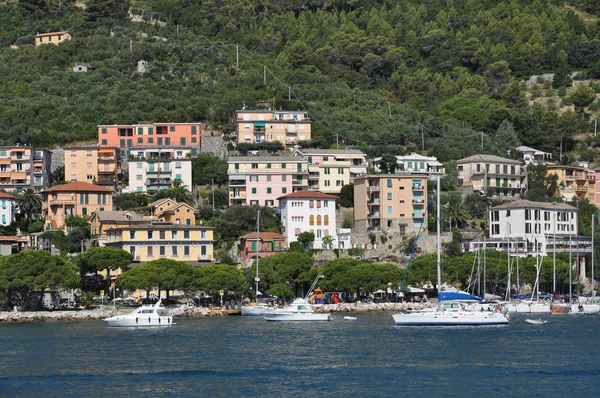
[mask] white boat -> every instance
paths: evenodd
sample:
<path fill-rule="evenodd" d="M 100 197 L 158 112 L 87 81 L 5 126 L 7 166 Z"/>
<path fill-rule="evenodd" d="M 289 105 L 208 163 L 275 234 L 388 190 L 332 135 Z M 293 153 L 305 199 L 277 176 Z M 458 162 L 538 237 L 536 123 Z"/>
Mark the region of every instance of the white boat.
<path fill-rule="evenodd" d="M 116 327 L 153 327 L 170 326 L 174 325 L 172 318 L 164 307 L 160 307 L 161 301 L 160 299 L 155 305 L 143 305 L 132 312 L 124 315 L 119 315 L 104 319 L 104 321 L 108 323 L 109 326 Z"/>
<path fill-rule="evenodd" d="M 547 320 L 537 319 L 527 319 L 524 321 L 528 324 L 533 325 L 543 325 L 547 323 L 548 322 Z"/>
<path fill-rule="evenodd" d="M 432 311 L 410 311 L 393 314 L 393 319 L 396 325 L 401 326 L 484 326 L 509 325 L 509 319 L 503 312 L 470 311 L 465 308 L 463 303 L 455 302 L 443 302 L 438 299 L 438 307 Z M 442 297 L 441 265 L 440 208 L 440 176 L 438 175 L 436 179 L 437 201 L 437 279 L 438 297 Z"/>
<path fill-rule="evenodd" d="M 313 308 L 306 299 L 301 298 L 297 298 L 290 304 L 280 308 L 273 308 L 273 309 L 263 313 L 263 317 L 268 321 L 326 321 L 330 320 L 330 313 L 316 313 Z"/>
<path fill-rule="evenodd" d="M 259 296 L 261 296 L 261 292 L 259 290 L 259 284 L 260 280 L 259 275 L 259 257 L 260 235 L 259 229 L 260 221 L 260 209 L 257 212 L 257 219 L 256 242 L 256 265 L 255 288 L 255 301 L 251 303 L 246 304 L 240 308 L 242 316 L 262 316 L 264 312 L 272 308 L 265 302 L 259 301 Z"/>
<path fill-rule="evenodd" d="M 354 320 L 358 319 L 356 317 L 348 316 L 344 316 L 344 319 L 347 320 Z"/>
<path fill-rule="evenodd" d="M 600 305 L 596 304 L 574 304 L 570 306 L 570 311 L 567 313 L 574 315 L 595 315 L 600 314 Z"/>

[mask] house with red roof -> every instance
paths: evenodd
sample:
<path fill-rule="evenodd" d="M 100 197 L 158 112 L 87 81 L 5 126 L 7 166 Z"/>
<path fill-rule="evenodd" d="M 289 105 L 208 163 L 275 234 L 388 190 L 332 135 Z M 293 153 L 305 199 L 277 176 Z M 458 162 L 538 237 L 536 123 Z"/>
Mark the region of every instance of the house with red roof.
<path fill-rule="evenodd" d="M 18 253 L 20 251 L 28 249 L 28 239 L 18 236 L 0 236 L 0 256 L 5 256 Z"/>
<path fill-rule="evenodd" d="M 45 220 L 45 230 L 58 230 L 64 227 L 66 218 L 70 215 L 81 216 L 90 216 L 97 211 L 113 210 L 113 194 L 116 192 L 111 188 L 100 186 L 86 182 L 78 181 L 66 184 L 54 186 L 41 192 L 43 201 L 42 206 L 42 214 Z"/>
<path fill-rule="evenodd" d="M 16 207 L 16 202 L 17 198 L 10 194 L 0 191 L 0 225 L 6 226 L 15 221 Z"/>
<path fill-rule="evenodd" d="M 239 237 L 238 242 L 239 254 L 241 258 L 247 262 L 249 262 L 257 257 L 262 258 L 274 255 L 286 251 L 288 247 L 285 235 L 267 231 L 265 232 L 252 232 Z"/>
<path fill-rule="evenodd" d="M 313 244 L 313 248 L 320 249 L 337 247 L 336 220 L 336 204 L 337 196 L 327 194 L 317 191 L 297 191 L 278 198 L 282 232 L 287 238 L 288 245 L 292 242 L 296 241 L 299 234 L 303 232 L 312 232 L 316 235 Z M 323 238 L 327 236 L 332 236 L 332 243 L 327 248 L 323 242 Z"/>
<path fill-rule="evenodd" d="M 38 33 L 35 38 L 35 43 L 36 47 L 45 44 L 52 44 L 57 45 L 67 40 L 71 40 L 72 36 L 66 31 L 60 31 L 56 32 Z"/>

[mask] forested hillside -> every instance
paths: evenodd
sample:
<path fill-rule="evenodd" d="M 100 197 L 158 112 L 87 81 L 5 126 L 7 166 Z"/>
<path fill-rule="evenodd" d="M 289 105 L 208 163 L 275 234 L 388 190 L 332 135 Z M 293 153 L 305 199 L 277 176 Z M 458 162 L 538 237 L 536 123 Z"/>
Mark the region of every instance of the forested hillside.
<path fill-rule="evenodd" d="M 336 141 L 336 133 L 346 145 L 359 145 L 372 155 L 423 149 L 447 162 L 480 151 L 502 153 L 518 142 L 551 152 L 572 152 L 570 159 L 597 144 L 592 136 L 593 126 L 587 106 L 594 100 L 594 88 L 585 86 L 570 96 L 576 111 L 559 112 L 541 105 L 529 106 L 522 80 L 536 74 L 555 73 L 554 89 L 571 86 L 570 74 L 576 70 L 581 78 L 600 79 L 600 6 L 596 0 L 369 0 L 256 0 L 150 0 L 146 1 L 92 0 L 18 0 L 0 4 L 0 138 L 4 144 L 17 142 L 49 146 L 95 138 L 96 125 L 164 121 L 202 121 L 228 130 L 235 110 L 267 98 L 279 109 L 306 109 L 316 121 L 312 145 L 328 146 Z M 57 46 L 33 46 L 36 32 L 68 30 L 74 39 Z M 86 73 L 73 73 L 75 62 L 96 67 Z M 147 73 L 135 72 L 138 60 L 149 61 Z M 143 22 L 132 22 L 129 13 L 141 16 Z"/>

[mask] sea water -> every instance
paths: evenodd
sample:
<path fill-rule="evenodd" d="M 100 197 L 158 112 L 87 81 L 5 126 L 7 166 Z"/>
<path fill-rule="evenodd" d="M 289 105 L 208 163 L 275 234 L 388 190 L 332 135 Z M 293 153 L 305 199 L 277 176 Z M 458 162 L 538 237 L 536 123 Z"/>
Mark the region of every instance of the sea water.
<path fill-rule="evenodd" d="M 214 317 L 177 319 L 174 327 L 141 329 L 112 328 L 99 321 L 14 324 L 0 324 L 0 396 L 143 396 L 278 397 L 454 396 L 469 397 L 519 396 L 536 397 L 600 397 L 600 316 L 546 316 L 548 323 L 542 326 L 532 326 L 525 323 L 526 316 L 513 316 L 511 325 L 503 327 L 466 327 L 462 328 L 396 327 L 390 313 L 355 314 L 356 320 L 345 320 L 342 314 L 336 314 L 330 322 L 268 322 L 259 317 Z"/>

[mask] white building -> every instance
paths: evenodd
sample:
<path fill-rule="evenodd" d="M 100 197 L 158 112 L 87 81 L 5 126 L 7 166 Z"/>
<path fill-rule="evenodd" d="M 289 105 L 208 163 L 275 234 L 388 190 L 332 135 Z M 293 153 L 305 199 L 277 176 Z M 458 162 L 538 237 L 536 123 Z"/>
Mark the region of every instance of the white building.
<path fill-rule="evenodd" d="M 409 155 L 400 156 L 396 156 L 397 162 L 397 167 L 396 171 L 427 173 L 445 174 L 445 170 L 442 164 L 438 161 L 436 157 L 430 157 L 421 155 L 414 152 Z M 376 170 L 381 172 L 381 162 L 383 158 L 381 157 L 373 159 L 373 165 Z"/>
<path fill-rule="evenodd" d="M 7 193 L 0 191 L 0 225 L 6 226 L 15 221 L 16 207 L 16 197 Z"/>
<path fill-rule="evenodd" d="M 132 149 L 129 158 L 129 191 L 154 193 L 162 189 L 169 189 L 172 185 L 174 180 L 178 179 L 191 190 L 193 182 L 192 179 L 192 168 L 191 147 L 137 147 Z"/>
<path fill-rule="evenodd" d="M 568 252 L 584 254 L 591 251 L 591 238 L 578 236 L 578 217 L 576 208 L 563 203 L 549 202 L 536 202 L 525 200 L 518 200 L 490 208 L 489 216 L 489 235 L 490 239 L 485 242 L 485 249 L 493 249 L 508 250 L 512 253 L 519 254 L 545 254 L 549 252 Z M 471 242 L 471 248 L 483 247 L 484 242 Z"/>
<path fill-rule="evenodd" d="M 541 164 L 545 164 L 552 159 L 552 154 L 526 146 L 520 146 L 515 149 L 518 152 L 522 153 L 523 157 L 523 161 L 526 166 L 530 164 L 536 165 Z"/>
<path fill-rule="evenodd" d="M 333 240 L 330 248 L 337 248 L 336 220 L 336 201 L 337 197 L 316 191 L 299 191 L 278 198 L 281 220 L 282 234 L 286 236 L 288 244 L 297 241 L 297 236 L 303 232 L 313 232 L 315 237 L 313 248 L 319 249 L 323 248 L 322 238 L 326 236 L 332 236 Z"/>

